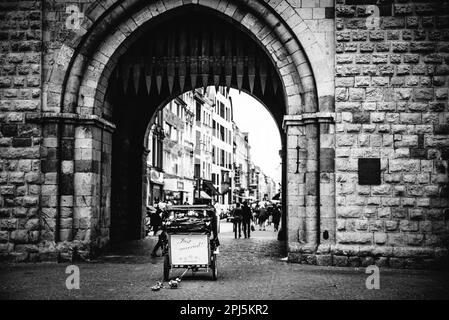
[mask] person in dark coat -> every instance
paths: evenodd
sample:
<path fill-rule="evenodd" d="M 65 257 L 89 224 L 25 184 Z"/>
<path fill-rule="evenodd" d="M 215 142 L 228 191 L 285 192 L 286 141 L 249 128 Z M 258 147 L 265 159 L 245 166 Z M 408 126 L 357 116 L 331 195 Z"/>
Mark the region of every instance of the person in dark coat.
<path fill-rule="evenodd" d="M 267 213 L 267 222 L 268 226 L 270 226 L 272 222 L 273 216 L 273 207 L 274 206 L 270 205 L 266 207 Z"/>
<path fill-rule="evenodd" d="M 158 241 L 152 251 L 151 256 L 154 257 L 158 257 L 158 256 L 157 252 L 160 247 L 162 251 L 162 255 L 166 254 L 166 245 L 164 248 L 164 245 L 168 243 L 168 235 L 164 227 L 163 226 L 162 222 L 167 220 L 169 216 L 169 214 L 166 210 L 162 211 L 158 206 L 158 210 L 160 210 L 161 214 L 161 221 L 158 230 L 160 229 L 163 231 L 159 234 L 158 239 Z"/>
<path fill-rule="evenodd" d="M 265 231 L 266 229 L 266 221 L 268 217 L 268 214 L 266 208 L 263 206 L 261 206 L 259 212 L 259 230 L 261 230 Z"/>
<path fill-rule="evenodd" d="M 273 209 L 273 217 L 274 231 L 278 231 L 280 221 L 281 217 L 281 212 L 278 206 L 279 205 L 275 205 Z"/>
<path fill-rule="evenodd" d="M 259 206 L 257 203 L 254 208 L 254 220 L 256 224 L 259 224 L 259 219 L 260 211 Z"/>
<path fill-rule="evenodd" d="M 243 212 L 241 206 L 240 208 L 240 203 L 237 203 L 232 213 L 233 221 L 233 230 L 235 235 L 235 239 L 237 239 L 237 230 L 238 232 L 238 237 L 241 238 L 241 228 L 243 216 Z"/>
<path fill-rule="evenodd" d="M 156 211 L 152 213 L 150 217 L 151 221 L 150 220 L 151 229 L 154 233 L 154 235 L 155 235 L 162 225 L 162 218 L 161 213 L 162 215 L 162 210 L 161 210 L 158 205 Z"/>
<path fill-rule="evenodd" d="M 243 229 L 244 237 L 246 238 L 250 238 L 251 228 L 251 221 L 253 220 L 253 216 L 251 210 L 252 209 L 248 206 L 247 202 L 244 202 L 242 210 L 243 214 Z"/>

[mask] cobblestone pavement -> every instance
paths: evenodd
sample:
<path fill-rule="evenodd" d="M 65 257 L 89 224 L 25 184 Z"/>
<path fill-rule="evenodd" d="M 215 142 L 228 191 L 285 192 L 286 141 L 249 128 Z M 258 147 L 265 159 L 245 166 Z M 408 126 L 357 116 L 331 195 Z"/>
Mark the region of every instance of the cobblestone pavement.
<path fill-rule="evenodd" d="M 213 282 L 209 274 L 199 272 L 192 277 L 190 270 L 185 276 L 178 289 L 162 289 L 156 292 L 151 291 L 151 287 L 162 278 L 162 257 L 152 258 L 148 255 L 155 242 L 155 236 L 143 241 L 121 244 L 94 262 L 77 264 L 80 269 L 80 290 L 67 290 L 65 286 L 66 274 L 65 269 L 68 264 L 56 264 L 52 263 L 0 265 L 0 298 L 5 299 L 186 299 L 215 299 L 219 300 L 238 299 L 260 300 L 265 299 L 441 299 L 449 299 L 449 275 L 443 272 L 429 271 L 381 269 L 380 290 L 367 290 L 365 286 L 366 275 L 364 269 L 312 266 L 288 263 L 282 260 L 282 244 L 275 239 L 276 234 L 271 230 L 253 232 L 251 239 L 234 239 L 230 224 L 224 223 L 220 232 L 221 243 L 219 259 L 219 279 Z M 179 269 L 173 275 L 181 274 L 183 270 Z"/>

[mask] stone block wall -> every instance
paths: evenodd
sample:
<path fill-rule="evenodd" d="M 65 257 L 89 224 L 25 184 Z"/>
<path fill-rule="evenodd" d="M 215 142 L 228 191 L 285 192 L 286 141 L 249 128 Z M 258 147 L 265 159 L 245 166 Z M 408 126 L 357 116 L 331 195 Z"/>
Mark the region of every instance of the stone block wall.
<path fill-rule="evenodd" d="M 66 11 L 70 1 L 18 1 L 0 0 L 0 261 L 41 261 L 67 259 L 72 259 L 75 247 L 80 254 L 85 254 L 90 233 L 81 227 L 79 234 L 74 234 L 75 227 L 84 224 L 74 214 L 74 206 L 83 206 L 87 200 L 74 198 L 74 169 L 83 170 L 83 163 L 75 165 L 73 160 L 75 155 L 75 119 L 68 118 L 63 126 L 58 125 L 59 119 L 54 114 L 60 112 L 60 96 L 53 94 L 61 88 L 66 69 L 62 66 L 70 60 L 71 52 L 66 45 L 72 41 L 73 34 L 65 26 L 70 13 Z M 76 2 L 83 9 L 86 3 Z"/>
<path fill-rule="evenodd" d="M 335 35 L 335 27 L 334 0 L 289 0 L 285 1 L 277 0 L 270 0 L 269 3 L 287 22 L 297 37 L 306 52 L 308 61 L 310 62 L 314 75 L 318 91 L 319 103 L 319 111 L 334 111 L 334 75 L 333 71 L 334 67 L 335 43 L 334 39 Z M 304 101 L 305 109 L 301 112 L 314 112 L 307 106 L 312 104 L 308 101 Z M 290 6 L 285 3 L 288 2 Z"/>
<path fill-rule="evenodd" d="M 449 115 L 448 110 L 449 72 L 449 3 L 444 1 L 395 1 L 389 0 L 373 1 L 337 0 L 336 9 L 335 103 L 336 109 L 336 192 L 337 242 L 334 264 L 341 265 L 360 264 L 362 260 L 354 256 L 374 256 L 377 264 L 395 267 L 431 263 L 442 255 L 443 241 L 448 232 L 449 206 L 448 171 L 449 149 Z M 358 158 L 381 158 L 381 185 L 359 185 L 358 180 Z"/>
<path fill-rule="evenodd" d="M 42 34 L 41 1 L 0 1 L 0 8 L 0 258 L 8 256 L 19 261 L 25 260 L 32 256 L 38 255 L 39 249 L 41 217 L 39 210 L 41 194 L 47 192 L 52 188 L 52 183 L 41 174 L 41 157 L 45 156 L 41 139 L 41 128 L 39 124 L 30 123 L 26 121 L 26 113 L 39 111 L 41 107 L 41 70 L 42 48 L 41 44 Z"/>

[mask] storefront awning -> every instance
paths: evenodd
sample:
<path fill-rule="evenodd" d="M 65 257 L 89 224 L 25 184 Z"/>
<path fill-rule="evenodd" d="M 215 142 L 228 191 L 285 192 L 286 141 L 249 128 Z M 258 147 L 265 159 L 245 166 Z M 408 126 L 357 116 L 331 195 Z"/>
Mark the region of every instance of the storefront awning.
<path fill-rule="evenodd" d="M 203 180 L 203 188 L 210 190 L 210 193 L 213 195 L 220 195 L 220 193 L 214 186 L 211 182 L 207 180 Z"/>
<path fill-rule="evenodd" d="M 211 200 L 212 199 L 206 192 L 202 191 L 200 193 L 200 198 L 203 199 Z"/>

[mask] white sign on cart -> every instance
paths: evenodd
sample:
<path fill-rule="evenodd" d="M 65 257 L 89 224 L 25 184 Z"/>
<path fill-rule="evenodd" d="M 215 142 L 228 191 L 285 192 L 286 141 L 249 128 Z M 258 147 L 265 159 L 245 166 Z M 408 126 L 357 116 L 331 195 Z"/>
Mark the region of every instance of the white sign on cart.
<path fill-rule="evenodd" d="M 192 234 L 186 235 L 178 234 L 170 235 L 170 247 L 171 265 L 209 265 L 209 250 L 208 235 L 204 234 Z"/>

